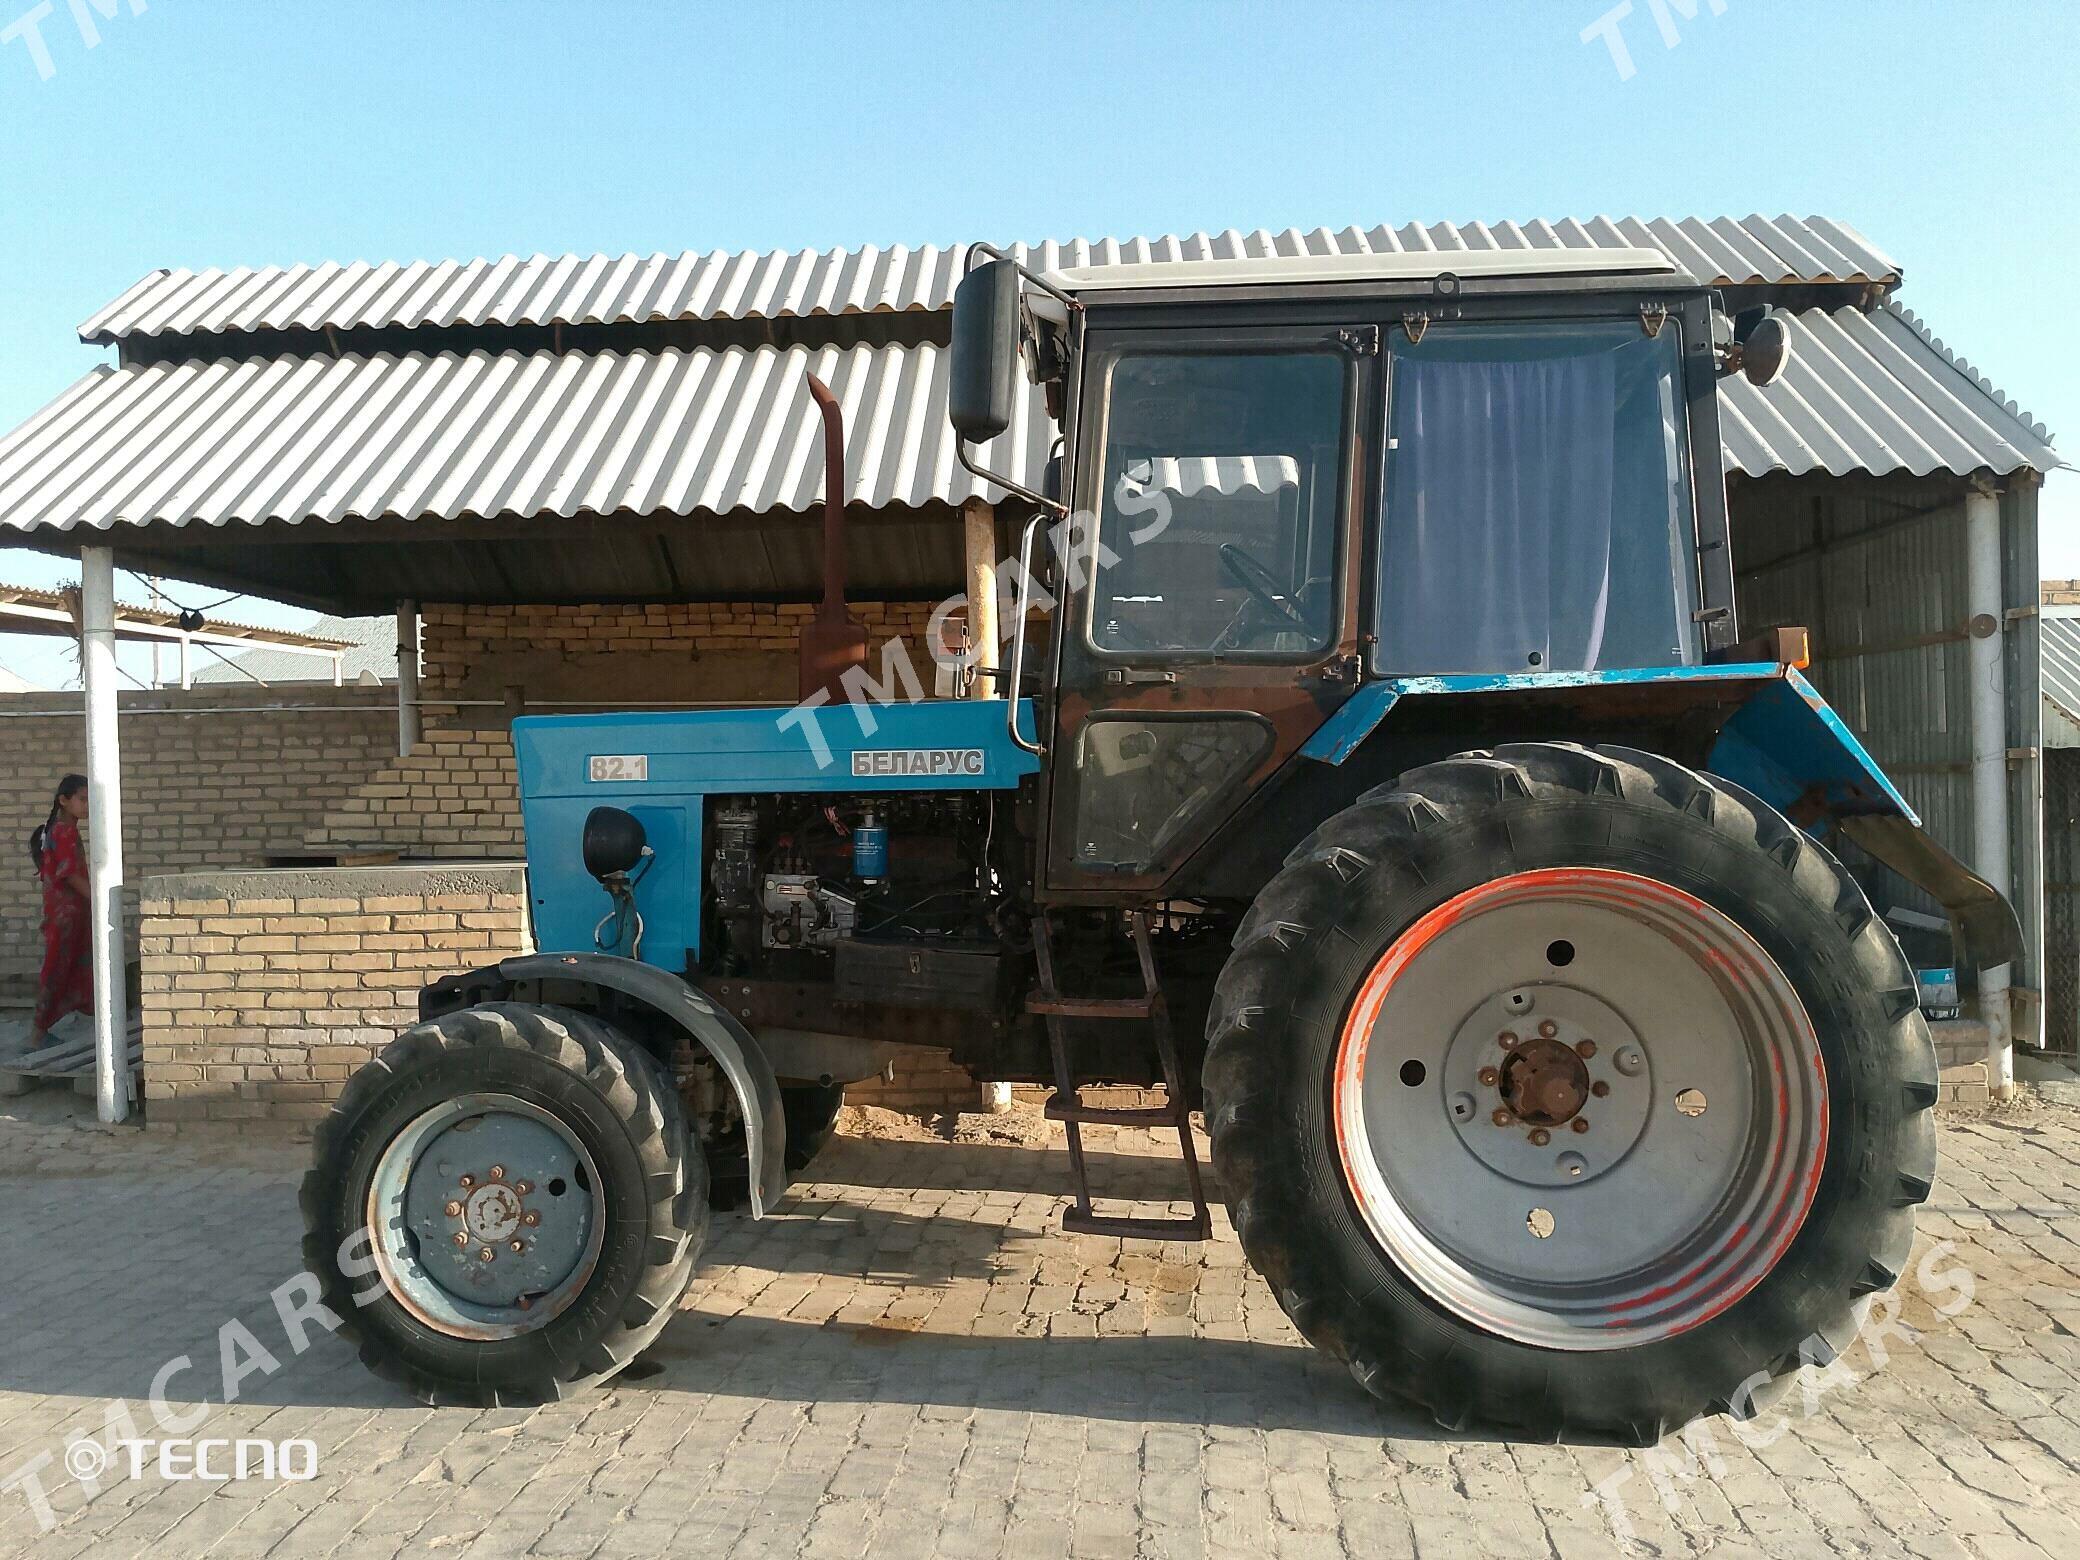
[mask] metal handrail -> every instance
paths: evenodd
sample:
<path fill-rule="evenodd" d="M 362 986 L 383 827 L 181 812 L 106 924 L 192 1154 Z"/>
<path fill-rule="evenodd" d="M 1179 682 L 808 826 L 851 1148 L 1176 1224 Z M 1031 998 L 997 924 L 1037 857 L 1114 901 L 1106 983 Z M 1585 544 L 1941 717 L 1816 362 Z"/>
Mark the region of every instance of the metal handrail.
<path fill-rule="evenodd" d="M 1026 642 L 1026 624 L 1031 601 L 1031 555 L 1037 533 L 1048 517 L 1043 513 L 1034 515 L 1023 530 L 1017 557 L 1018 574 L 1014 610 L 1014 626 L 1009 667 L 1007 671 L 1007 726 L 1010 739 L 1020 748 L 1036 756 L 1044 756 L 1044 747 L 1037 741 L 1028 741 L 1019 730 L 1018 715 L 1021 698 Z"/>

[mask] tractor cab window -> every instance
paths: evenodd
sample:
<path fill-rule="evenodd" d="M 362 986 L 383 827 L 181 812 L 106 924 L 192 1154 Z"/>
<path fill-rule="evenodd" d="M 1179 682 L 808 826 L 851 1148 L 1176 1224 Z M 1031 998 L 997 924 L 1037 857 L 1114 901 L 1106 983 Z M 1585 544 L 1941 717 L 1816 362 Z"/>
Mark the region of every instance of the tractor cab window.
<path fill-rule="evenodd" d="M 1302 351 L 1120 352 L 1104 367 L 1104 464 L 1088 632 L 1094 649 L 1119 655 L 1308 658 L 1329 645 L 1335 626 L 1335 537 L 1343 484 L 1348 366 L 1341 351 L 1311 347 Z"/>
<path fill-rule="evenodd" d="M 1678 332 L 1672 321 L 1651 337 L 1633 320 L 1434 325 L 1413 342 L 1397 332 L 1392 354 L 1385 513 L 1379 559 L 1379 670 L 1390 675 L 1578 671 L 1686 664 L 1697 661 L 1695 546 Z"/>

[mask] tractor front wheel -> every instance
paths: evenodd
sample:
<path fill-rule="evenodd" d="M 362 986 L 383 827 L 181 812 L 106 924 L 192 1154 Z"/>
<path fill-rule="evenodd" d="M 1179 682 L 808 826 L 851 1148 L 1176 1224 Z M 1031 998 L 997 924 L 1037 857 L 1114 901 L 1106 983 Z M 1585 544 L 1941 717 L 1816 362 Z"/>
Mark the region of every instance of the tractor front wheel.
<path fill-rule="evenodd" d="M 1300 1330 L 1376 1393 L 1414 1398 L 1451 1429 L 1479 1420 L 1539 1436 L 1608 1433 L 1647 1443 L 1703 1412 L 1751 1415 L 1802 1362 L 1827 1362 L 1854 1337 L 1861 1299 L 1895 1281 L 1934 1172 L 1935 1060 L 1909 968 L 1856 885 L 1833 856 L 1751 794 L 1648 753 L 1540 744 L 1467 755 L 1409 773 L 1334 817 L 1298 848 L 1246 917 L 1217 991 L 1205 1077 L 1213 1154 L 1244 1249 Z"/>
<path fill-rule="evenodd" d="M 632 1042 L 591 1016 L 559 1008 L 492 1002 L 417 1024 L 354 1076 L 316 1135 L 314 1163 L 302 1186 L 306 1262 L 365 1364 L 428 1404 L 537 1405 L 592 1385 L 620 1371 L 663 1330 L 691 1281 L 708 1219 L 706 1163 L 664 1070 Z"/>

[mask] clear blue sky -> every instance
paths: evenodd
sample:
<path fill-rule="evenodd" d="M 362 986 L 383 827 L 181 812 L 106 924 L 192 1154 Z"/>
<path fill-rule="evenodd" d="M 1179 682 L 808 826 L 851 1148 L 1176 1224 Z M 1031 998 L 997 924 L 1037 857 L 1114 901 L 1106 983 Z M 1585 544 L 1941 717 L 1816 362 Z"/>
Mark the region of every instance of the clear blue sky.
<path fill-rule="evenodd" d="M 0 47 L 0 427 L 11 427 L 108 354 L 77 343 L 76 323 L 151 268 L 522 253 L 844 246 L 1219 229 L 1606 215 L 1830 214 L 1856 226 L 1904 265 L 1906 302 L 2027 409 L 2080 451 L 2080 333 L 2067 280 L 2080 245 L 2079 7 L 2064 2 L 1661 0 L 1679 43 L 1665 47 L 1652 0 L 1612 24 L 1632 57 L 1628 80 L 1592 28 L 1619 0 L 1443 0 L 1342 7 L 1152 4 L 734 5 L 147 0 L 56 0 L 39 25 L 52 74 L 43 80 L 25 35 Z M 2080 576 L 2080 477 L 2063 473 L 2046 487 L 2045 572 Z M 70 675 L 61 649 L 0 637 L 0 663 L 49 686 Z M 0 581 L 46 583 L 68 575 L 62 562 L 0 550 Z M 239 602 L 240 616 L 291 625 L 308 614 Z M 37 0 L 0 0 L 0 30 L 37 10 Z"/>

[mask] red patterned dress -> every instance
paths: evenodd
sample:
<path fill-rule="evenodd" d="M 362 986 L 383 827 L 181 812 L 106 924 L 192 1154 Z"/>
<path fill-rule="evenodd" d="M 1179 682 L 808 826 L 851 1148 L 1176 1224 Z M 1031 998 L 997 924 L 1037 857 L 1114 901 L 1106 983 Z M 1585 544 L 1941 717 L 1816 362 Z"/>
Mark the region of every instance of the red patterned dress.
<path fill-rule="evenodd" d="M 43 928 L 44 948 L 34 1020 L 36 1030 L 45 1031 L 69 1013 L 92 1010 L 92 965 L 87 901 L 70 879 L 83 886 L 89 877 L 78 825 L 63 817 L 48 828 L 39 873 L 43 888 Z"/>

